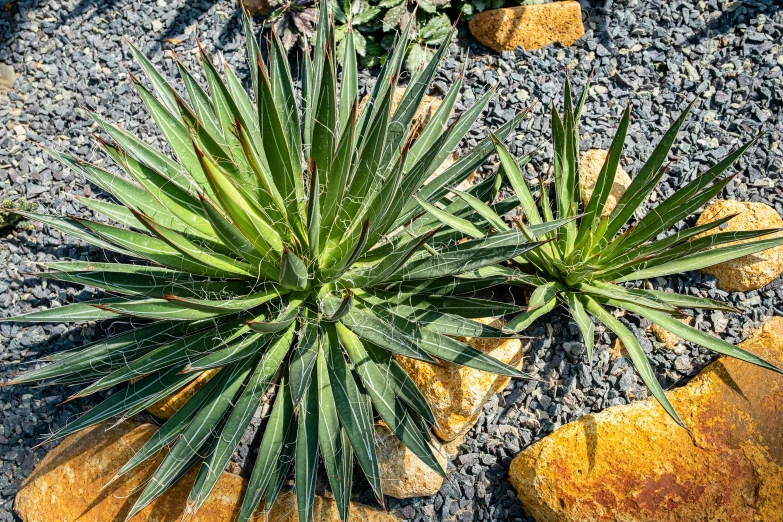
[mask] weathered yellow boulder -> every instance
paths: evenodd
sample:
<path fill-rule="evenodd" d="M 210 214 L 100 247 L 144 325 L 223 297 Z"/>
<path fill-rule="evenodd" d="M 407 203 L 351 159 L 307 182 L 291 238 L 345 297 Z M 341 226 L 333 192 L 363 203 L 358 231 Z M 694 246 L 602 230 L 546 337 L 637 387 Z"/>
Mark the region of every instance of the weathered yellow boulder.
<path fill-rule="evenodd" d="M 611 408 L 568 424 L 523 451 L 512 461 L 509 476 L 526 511 L 539 522 L 603 521 L 667 522 L 716 521 L 751 522 L 781 521 L 783 509 L 783 375 L 735 359 L 724 357 L 706 368 L 686 386 L 666 393 L 690 431 L 677 426 L 654 399 Z M 783 367 L 783 317 L 770 318 L 741 347 Z"/>
<path fill-rule="evenodd" d="M 157 430 L 156 426 L 130 420 L 108 430 L 111 423 L 96 426 L 67 437 L 40 462 L 16 495 L 14 510 L 24 522 L 93 522 L 124 521 L 130 509 L 162 457 L 150 461 L 104 488 L 119 469 Z M 238 514 L 245 485 L 245 480 L 235 474 L 223 473 L 212 493 L 193 520 L 204 522 L 220 522 L 231 519 Z M 181 518 L 190 489 L 195 479 L 198 467 L 194 467 L 185 477 L 150 505 L 132 518 L 131 522 L 175 521 Z"/>
<path fill-rule="evenodd" d="M 474 37 L 483 45 L 497 52 L 510 51 L 522 46 L 527 50 L 537 50 L 552 43 L 559 42 L 566 46 L 570 46 L 584 34 L 580 4 L 575 1 L 560 1 L 548 3 L 496 9 L 480 12 L 469 21 L 469 28 Z"/>
<path fill-rule="evenodd" d="M 67 437 L 40 462 L 17 494 L 14 509 L 23 522 L 97 522 L 124 521 L 130 509 L 162 458 L 162 454 L 103 489 L 119 469 L 157 430 L 156 426 L 129 420 L 109 430 L 110 423 L 96 426 Z M 209 497 L 194 517 L 187 520 L 194 522 L 221 522 L 236 520 L 247 484 L 245 478 L 224 471 Z M 149 506 L 132 518 L 130 522 L 164 522 L 182 520 L 184 508 L 198 470 L 196 465 L 177 483 Z M 295 522 L 297 518 L 296 498 L 294 493 L 282 493 L 270 511 L 258 514 L 253 520 L 272 522 Z M 333 499 L 315 496 L 313 521 L 322 522 L 339 522 L 339 516 Z M 395 517 L 366 506 L 351 504 L 351 520 L 359 522 L 394 522 Z"/>
<path fill-rule="evenodd" d="M 600 172 L 605 162 L 608 155 L 608 151 L 603 149 L 590 149 L 581 156 L 580 163 L 580 174 L 581 195 L 584 203 L 586 206 L 591 197 Z M 630 185 L 632 180 L 628 174 L 618 165 L 615 176 L 615 179 L 601 215 L 606 216 L 611 214 L 620 199 Z"/>
<path fill-rule="evenodd" d="M 425 95 L 414 117 L 412 125 L 413 138 L 418 137 L 437 111 L 442 103 L 442 99 L 429 95 Z M 460 157 L 456 152 L 452 152 L 434 172 L 428 179 L 427 182 L 431 181 L 452 165 Z M 395 91 L 392 103 L 392 112 L 396 109 L 404 94 L 406 89 L 404 86 L 398 86 Z M 475 171 L 454 188 L 457 190 L 463 191 L 468 189 L 472 186 L 475 176 Z M 358 109 L 360 115 L 370 96 L 366 95 L 361 101 Z"/>
<path fill-rule="evenodd" d="M 451 441 L 464 434 L 475 424 L 486 401 L 507 386 L 510 378 L 449 363 L 443 361 L 440 366 L 402 356 L 395 356 L 400 364 L 411 376 L 427 399 L 440 426 L 435 432 L 443 441 Z M 461 340 L 505 363 L 521 369 L 523 362 L 524 347 L 519 339 L 470 338 Z M 500 328 L 503 324 L 498 320 L 493 318 L 477 319 L 484 324 Z"/>
<path fill-rule="evenodd" d="M 145 410 L 158 418 L 165 420 L 169 419 L 204 385 L 220 370 L 218 369 L 211 369 L 204 372 L 195 379 L 179 390 L 168 396 L 160 400 Z M 141 377 L 130 379 L 131 383 L 138 381 Z"/>
<path fill-rule="evenodd" d="M 783 245 L 777 247 L 702 269 L 702 272 L 716 277 L 720 288 L 727 291 L 747 291 L 761 288 L 779 276 L 783 270 Z M 721 232 L 727 232 L 783 228 L 783 220 L 773 208 L 761 202 L 743 202 L 731 200 L 718 200 L 707 207 L 698 219 L 696 225 L 702 225 L 733 214 L 739 214 L 727 222 L 723 228 L 719 227 L 698 237 Z M 761 237 L 765 239 L 783 236 L 782 232 Z"/>
<path fill-rule="evenodd" d="M 423 129 L 434 115 L 442 103 L 442 99 L 429 95 L 425 95 L 416 112 L 412 124 L 412 128 L 414 131 L 414 137 L 418 136 Z M 406 90 L 406 86 L 397 86 L 392 101 L 392 113 L 395 111 Z M 358 112 L 360 115 L 369 99 L 369 94 L 363 97 L 359 105 Z"/>
<path fill-rule="evenodd" d="M 683 341 L 680 337 L 666 330 L 657 324 L 653 324 L 650 328 L 650 330 L 659 341 L 664 344 L 667 349 L 672 350 L 680 343 Z M 694 321 L 692 317 L 677 319 L 684 324 L 689 325 Z"/>
<path fill-rule="evenodd" d="M 287 493 L 281 493 L 272 509 L 266 515 L 264 522 L 299 522 L 295 492 Z M 351 503 L 349 518 L 350 522 L 398 522 L 398 518 L 382 511 L 358 504 Z M 313 522 L 340 522 L 336 501 L 331 498 L 316 495 L 314 499 L 313 512 Z"/>
<path fill-rule="evenodd" d="M 244 0 L 243 3 L 248 12 L 252 15 L 257 15 L 266 16 L 272 11 L 273 7 L 269 0 Z"/>
<path fill-rule="evenodd" d="M 448 155 L 444 161 L 430 176 L 427 181 L 428 183 L 436 178 L 444 172 L 456 162 L 459 158 L 458 152 L 453 152 L 452 154 Z M 466 191 L 473 185 L 475 178 L 475 171 L 470 174 L 454 188 L 459 191 Z"/>
<path fill-rule="evenodd" d="M 408 498 L 433 495 L 439 491 L 443 481 L 442 477 L 423 462 L 394 435 L 385 424 L 380 423 L 375 426 L 375 440 L 379 463 L 382 492 L 396 498 Z M 448 453 L 442 445 L 433 440 L 434 452 L 441 467 L 445 470 L 447 466 Z"/>
<path fill-rule="evenodd" d="M 12 90 L 16 75 L 13 67 L 4 63 L 0 63 L 0 94 L 3 94 L 8 91 Z"/>

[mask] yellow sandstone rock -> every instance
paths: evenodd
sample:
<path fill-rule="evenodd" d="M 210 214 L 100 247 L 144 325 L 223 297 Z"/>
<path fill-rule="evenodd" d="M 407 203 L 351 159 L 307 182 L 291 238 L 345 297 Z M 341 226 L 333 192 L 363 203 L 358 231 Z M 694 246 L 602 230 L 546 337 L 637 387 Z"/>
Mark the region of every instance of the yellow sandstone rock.
<path fill-rule="evenodd" d="M 433 96 L 425 95 L 414 117 L 412 125 L 413 134 L 414 138 L 418 137 L 420 133 L 435 114 L 442 103 L 441 99 Z M 431 181 L 452 165 L 459 157 L 457 153 L 453 151 L 433 173 L 428 179 L 427 182 Z M 392 112 L 396 109 L 406 89 L 404 86 L 398 86 L 395 91 L 394 98 L 392 101 Z M 475 176 L 475 171 L 454 188 L 461 191 L 466 190 L 472 186 Z M 361 101 L 359 107 L 359 113 L 360 115 L 370 96 L 366 95 Z"/>
<path fill-rule="evenodd" d="M 8 91 L 12 90 L 16 75 L 13 67 L 4 63 L 0 63 L 0 94 L 3 94 Z"/>
<path fill-rule="evenodd" d="M 423 462 L 392 433 L 385 424 L 379 423 L 375 428 L 375 439 L 380 471 L 382 492 L 396 498 L 407 498 L 432 495 L 438 492 L 443 482 L 443 478 Z M 445 470 L 447 466 L 448 453 L 444 447 L 433 440 L 433 446 L 440 465 Z"/>
<path fill-rule="evenodd" d="M 609 151 L 601 149 L 590 149 L 583 154 L 580 160 L 580 180 L 582 200 L 586 206 L 592 195 L 599 174 L 605 162 Z M 609 195 L 606 201 L 602 215 L 607 216 L 613 211 L 617 203 L 630 185 L 632 180 L 628 174 L 618 165 L 613 185 Z"/>
<path fill-rule="evenodd" d="M 672 350 L 683 340 L 674 334 L 666 330 L 657 324 L 653 324 L 650 328 L 650 330 L 659 341 L 664 344 L 667 349 Z M 694 321 L 692 317 L 677 319 L 684 324 L 689 325 Z"/>
<path fill-rule="evenodd" d="M 766 522 L 781 521 L 783 509 L 783 375 L 735 359 L 724 357 L 709 366 L 686 386 L 666 393 L 690 432 L 676 425 L 654 399 L 611 408 L 568 424 L 523 451 L 512 462 L 509 475 L 526 511 L 539 522 L 590 522 L 597 521 L 682 522 L 701 521 Z M 770 318 L 741 347 L 783 367 L 783 317 Z"/>
<path fill-rule="evenodd" d="M 484 403 L 495 394 L 505 388 L 511 378 L 444 362 L 440 366 L 400 356 L 395 356 L 402 367 L 408 372 L 419 387 L 430 405 L 441 429 L 434 432 L 445 441 L 451 441 L 466 433 L 477 421 Z M 517 368 L 522 368 L 524 347 L 519 339 L 470 338 L 461 340 L 482 351 L 500 360 Z M 499 320 L 492 318 L 476 320 L 498 328 L 502 326 Z"/>
<path fill-rule="evenodd" d="M 614 345 L 610 348 L 610 357 L 612 361 L 622 356 L 627 358 L 629 357 L 627 351 L 625 347 L 619 339 L 615 339 Z"/>
<path fill-rule="evenodd" d="M 267 16 L 271 12 L 273 8 L 269 1 L 270 0 L 244 0 L 243 2 L 245 7 L 251 15 L 256 15 Z"/>
<path fill-rule="evenodd" d="M 271 511 L 267 513 L 264 522 L 299 522 L 295 492 L 281 493 Z M 397 522 L 397 518 L 385 512 L 361 505 L 352 503 L 350 508 L 349 517 L 350 522 Z M 333 499 L 322 496 L 315 496 L 313 511 L 313 522 L 340 522 L 336 503 Z"/>
<path fill-rule="evenodd" d="M 432 175 L 428 178 L 427 183 L 433 180 L 447 169 L 452 166 L 459 157 L 458 152 L 454 152 L 445 158 L 444 162 L 432 173 Z M 472 186 L 475 179 L 475 171 L 474 171 L 454 188 L 459 191 L 466 191 Z"/>
<path fill-rule="evenodd" d="M 425 95 L 414 117 L 412 124 L 412 129 L 415 129 L 414 134 L 416 138 L 434 115 L 442 103 L 442 99 L 429 95 Z M 392 102 L 392 113 L 395 111 L 406 90 L 406 86 L 397 86 L 395 90 Z M 358 110 L 358 115 L 362 112 L 369 99 L 369 94 L 364 96 L 360 102 Z"/>
<path fill-rule="evenodd" d="M 111 423 L 96 426 L 70 436 L 46 455 L 23 485 L 16 497 L 14 509 L 24 522 L 95 522 L 124 521 L 130 509 L 162 457 L 155 458 L 103 489 L 124 463 L 158 430 L 154 425 L 129 420 L 111 429 L 107 429 Z M 224 472 L 212 493 L 193 520 L 203 522 L 220 522 L 231 519 L 238 514 L 241 497 L 246 486 L 243 478 Z M 151 522 L 180 520 L 191 487 L 199 467 L 195 467 L 166 493 L 132 518 L 131 522 Z"/>
<path fill-rule="evenodd" d="M 204 372 L 184 387 L 172 394 L 160 400 L 145 410 L 158 418 L 165 420 L 169 419 L 203 386 L 215 375 L 218 373 L 219 369 L 211 369 Z M 141 377 L 130 379 L 131 383 L 138 381 Z"/>
<path fill-rule="evenodd" d="M 451 458 L 459 454 L 460 446 L 464 443 L 465 439 L 465 435 L 461 435 L 451 441 L 447 442 L 439 441 L 440 447 L 445 454 L 450 458 Z"/>
<path fill-rule="evenodd" d="M 496 52 L 511 51 L 521 46 L 528 50 L 537 50 L 552 43 L 559 42 L 566 46 L 570 46 L 584 34 L 580 4 L 575 1 L 561 1 L 534 5 L 513 7 L 489 10 L 477 14 L 469 21 L 469 28 L 474 37 L 482 44 Z"/>
<path fill-rule="evenodd" d="M 162 458 L 162 454 L 103 489 L 120 468 L 157 430 L 156 426 L 131 420 L 107 430 L 111 423 L 96 426 L 67 437 L 40 462 L 17 494 L 14 509 L 23 522 L 103 522 L 124 521 L 130 509 Z M 224 522 L 234 520 L 238 513 L 247 484 L 245 478 L 224 471 L 205 503 L 190 522 Z M 133 517 L 129 522 L 172 522 L 181 520 L 188 496 L 199 469 L 196 465 L 181 480 L 144 510 Z M 281 522 L 297 522 L 296 496 L 292 493 L 282 493 L 269 512 L 258 514 L 254 521 Z M 359 522 L 394 522 L 396 518 L 383 512 L 362 505 L 351 504 L 351 520 Z M 314 522 L 339 522 L 339 516 L 333 499 L 315 496 Z"/>
<path fill-rule="evenodd" d="M 779 276 L 783 270 L 783 245 L 703 269 L 702 272 L 716 277 L 720 288 L 727 291 L 747 291 L 761 288 Z M 727 222 L 724 228 L 719 227 L 698 237 L 721 232 L 726 232 L 783 228 L 783 220 L 773 208 L 761 202 L 743 202 L 731 200 L 718 200 L 707 207 L 697 221 L 696 225 L 702 225 L 733 214 L 740 214 Z M 763 236 L 760 240 L 783 236 L 783 232 Z"/>

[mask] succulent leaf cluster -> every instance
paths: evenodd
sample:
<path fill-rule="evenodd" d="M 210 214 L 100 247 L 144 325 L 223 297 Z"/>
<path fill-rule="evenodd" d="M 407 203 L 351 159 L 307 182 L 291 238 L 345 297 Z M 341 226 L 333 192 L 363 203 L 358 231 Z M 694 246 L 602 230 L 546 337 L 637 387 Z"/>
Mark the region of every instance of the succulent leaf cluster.
<path fill-rule="evenodd" d="M 590 199 L 585 205 L 581 197 L 578 126 L 588 90 L 589 83 L 578 100 L 573 99 L 571 85 L 566 79 L 562 116 L 551 106 L 554 187 L 550 187 L 539 177 L 537 200 L 522 172 L 534 153 L 515 159 L 498 136 L 493 136 L 503 173 L 515 196 L 494 204 L 494 208 L 471 194 L 455 192 L 471 209 L 456 215 L 424 201 L 419 204 L 436 219 L 474 240 L 519 229 L 532 241 L 545 241 L 544 245 L 514 258 L 512 265 L 481 269 L 482 276 L 506 275 L 510 284 L 532 289 L 527 308 L 508 322 L 506 328 L 518 332 L 561 304 L 568 308 L 582 335 L 588 361 L 592 361 L 595 335 L 594 321 L 604 325 L 618 337 L 647 387 L 672 417 L 683 424 L 664 393 L 637 338 L 609 309 L 635 313 L 681 338 L 714 351 L 780 372 L 779 368 L 753 354 L 676 319 L 684 317 L 683 309 L 736 310 L 722 302 L 694 296 L 661 291 L 625 284 L 695 270 L 758 252 L 783 244 L 783 238 L 757 239 L 779 231 L 778 229 L 702 234 L 718 228 L 734 216 L 665 234 L 721 192 L 732 177 L 723 175 L 756 140 L 742 145 L 639 217 L 641 207 L 666 171 L 665 160 L 690 109 L 690 105 L 669 128 L 610 213 L 604 211 L 613 186 L 630 120 L 630 104 L 623 114 Z M 510 226 L 495 209 L 507 201 L 518 203 L 524 216 Z M 544 234 L 536 233 L 536 228 L 548 223 L 564 224 Z"/>
<path fill-rule="evenodd" d="M 462 85 L 458 77 L 428 123 L 420 128 L 415 115 L 453 36 L 453 27 L 395 104 L 393 99 L 415 22 L 411 16 L 393 44 L 363 109 L 358 105 L 357 32 L 348 25 L 338 40 L 329 3 L 322 2 L 312 48 L 293 75 L 283 42 L 273 30 L 266 54 L 260 51 L 250 19 L 245 17 L 250 94 L 229 66 L 217 67 L 201 48 L 205 88 L 182 63 L 177 63 L 182 85 L 176 88 L 131 44 L 131 50 L 148 80 L 131 79 L 173 156 L 158 150 L 97 114 L 89 114 L 105 134 L 97 142 L 121 173 L 50 149 L 49 154 L 113 197 L 113 201 L 79 198 L 85 207 L 108 218 L 108 222 L 14 210 L 20 216 L 37 221 L 97 247 L 134 259 L 130 262 L 53 261 L 40 276 L 91 286 L 111 296 L 13 317 L 22 322 L 124 321 L 133 329 L 48 358 L 47 364 L 8 383 L 39 381 L 83 386 L 72 399 L 124 385 L 99 404 L 51 436 L 56 439 L 113 418 L 120 423 L 194 381 L 206 370 L 218 370 L 116 474 L 122 476 L 165 449 L 169 450 L 129 512 L 130 519 L 197 465 L 198 470 L 185 513 L 192 516 L 206 500 L 257 411 L 264 417 L 259 449 L 238 520 L 248 520 L 274 503 L 291 469 L 294 473 L 299 520 L 311 520 L 317 470 L 322 460 L 343 521 L 349 517 L 353 462 L 357 462 L 380 500 L 382 491 L 374 434 L 377 419 L 429 467 L 443 475 L 430 441 L 436 420 L 421 391 L 396 360 L 402 356 L 440 365 L 444 361 L 513 377 L 531 377 L 457 339 L 463 337 L 504 338 L 519 332 L 560 304 L 566 304 L 584 337 L 588 360 L 592 359 L 596 321 L 618 335 L 646 385 L 674 419 L 681 422 L 666 398 L 637 339 L 610 309 L 634 313 L 695 344 L 780 372 L 764 359 L 677 321 L 683 309 L 733 310 L 718 301 L 633 286 L 637 281 L 701 268 L 783 244 L 783 238 L 758 239 L 777 230 L 705 234 L 731 218 L 665 234 L 721 191 L 732 177 L 723 174 L 753 143 L 745 144 L 640 217 L 640 208 L 663 175 L 665 160 L 688 111 L 676 119 L 611 212 L 604 212 L 631 118 L 626 109 L 588 204 L 581 201 L 578 124 L 588 88 L 576 101 L 566 80 L 563 115 L 552 109 L 554 187 L 539 181 L 537 198 L 522 173 L 532 154 L 515 159 L 502 143 L 526 115 L 520 113 L 444 170 L 439 171 L 495 94 L 492 88 L 451 122 L 451 114 Z M 476 295 L 501 284 L 532 289 L 527 307 Z M 461 192 L 455 188 L 496 151 L 503 171 Z M 485 325 L 474 318 L 513 315 L 503 330 Z M 500 179 L 507 179 L 514 196 L 496 201 Z M 525 218 L 510 223 L 502 217 L 519 206 Z"/>
<path fill-rule="evenodd" d="M 131 49 L 149 82 L 131 78 L 149 114 L 174 155 L 170 157 L 97 114 L 90 114 L 105 134 L 98 143 L 122 174 L 51 149 L 48 153 L 114 197 L 116 202 L 82 198 L 83 205 L 108 218 L 108 222 L 24 212 L 19 213 L 95 246 L 135 259 L 127 263 L 52 262 L 41 276 L 86 285 L 108 292 L 110 297 L 30 313 L 13 319 L 22 322 L 130 321 L 136 328 L 49 358 L 49 363 L 14 380 L 11 384 L 41 380 L 51 383 L 86 384 L 72 399 L 128 384 L 54 434 L 55 439 L 116 417 L 120 423 L 193 381 L 205 370 L 220 369 L 118 472 L 121 477 L 165 448 L 170 448 L 130 511 L 129 518 L 151 503 L 194 465 L 199 470 L 186 507 L 191 515 L 202 506 L 259 407 L 265 416 L 260 445 L 239 518 L 248 521 L 256 510 L 271 507 L 291 467 L 294 471 L 300 520 L 310 520 L 320 454 L 343 521 L 348 517 L 354 458 L 381 499 L 381 486 L 373 433 L 378 418 L 428 466 L 443 474 L 430 441 L 435 418 L 420 390 L 394 358 L 402 356 L 438 364 L 445 361 L 519 378 L 526 374 L 460 341 L 456 337 L 508 337 L 507 333 L 472 319 L 520 311 L 514 304 L 472 297 L 475 292 L 503 282 L 504 278 L 476 276 L 476 271 L 524 254 L 542 243 L 517 230 L 465 242 L 420 210 L 417 200 L 458 211 L 466 205 L 449 194 L 495 150 L 488 138 L 442 172 L 436 173 L 486 107 L 493 94 L 491 89 L 447 127 L 462 81 L 457 80 L 428 124 L 419 129 L 413 119 L 445 52 L 445 43 L 425 69 L 410 82 L 395 110 L 391 106 L 410 32 L 403 31 L 360 114 L 354 34 L 347 31 L 339 90 L 334 27 L 325 1 L 312 53 L 304 56 L 297 90 L 283 44 L 274 32 L 264 61 L 249 19 L 245 19 L 252 97 L 229 67 L 220 68 L 201 50 L 206 90 L 183 64 L 177 63 L 183 86 L 174 87 L 133 45 Z M 485 199 L 494 187 L 491 179 L 470 189 L 471 196 Z M 506 137 L 525 116 L 521 113 L 495 132 Z M 552 224 L 542 224 L 535 233 L 552 231 Z"/>

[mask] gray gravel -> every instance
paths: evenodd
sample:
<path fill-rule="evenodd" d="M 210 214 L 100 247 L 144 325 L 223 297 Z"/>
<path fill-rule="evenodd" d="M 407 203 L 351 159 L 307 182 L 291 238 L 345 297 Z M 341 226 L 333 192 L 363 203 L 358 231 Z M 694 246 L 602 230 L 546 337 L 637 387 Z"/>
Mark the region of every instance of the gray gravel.
<path fill-rule="evenodd" d="M 468 105 L 490 85 L 497 84 L 499 94 L 463 145 L 469 147 L 533 100 L 539 100 L 532 117 L 509 142 L 518 155 L 548 141 L 547 107 L 559 100 L 566 67 L 580 90 L 591 69 L 596 73 L 582 124 L 582 148 L 607 147 L 621 111 L 630 101 L 633 115 L 624 161 L 625 170 L 635 173 L 663 131 L 692 99 L 699 99 L 675 149 L 675 160 L 656 192 L 662 199 L 740 142 L 761 134 L 759 144 L 739 163 L 739 176 L 729 184 L 723 197 L 766 202 L 783 215 L 783 156 L 779 144 L 783 136 L 783 47 L 783 13 L 774 1 L 661 0 L 593 3 L 582 0 L 587 34 L 570 49 L 554 45 L 537 52 L 518 51 L 497 56 L 474 43 L 464 27 L 435 83 L 434 94 L 442 94 L 462 69 L 464 56 L 470 52 L 462 103 Z M 43 144 L 97 159 L 89 138 L 94 129 L 77 107 L 94 109 L 158 144 L 123 68 L 132 62 L 120 36 L 127 35 L 173 77 L 175 66 L 162 50 L 172 44 L 183 59 L 193 64 L 197 36 L 212 53 L 219 50 L 244 74 L 243 40 L 233 2 L 106 0 L 18 0 L 0 12 L 0 64 L 13 65 L 17 78 L 13 89 L 0 99 L 0 198 L 33 198 L 45 212 L 92 217 L 72 196 L 105 196 L 49 160 L 36 145 Z M 554 312 L 527 331 L 532 337 L 525 368 L 543 378 L 541 382 L 516 382 L 490 401 L 453 462 L 441 491 L 433 497 L 401 501 L 388 498 L 387 506 L 407 520 L 528 520 L 506 476 L 512 456 L 561 425 L 592 412 L 647 396 L 627 359 L 611 357 L 612 336 L 601 331 L 594 366 L 586 366 L 576 325 L 567 317 Z M 42 435 L 60 427 L 71 416 L 87 409 L 99 398 L 59 405 L 72 391 L 63 387 L 0 387 L 0 522 L 17 520 L 11 511 L 16 490 L 49 448 L 32 449 Z M 89 298 L 94 291 L 76 286 L 29 277 L 35 262 L 60 258 L 103 260 L 107 254 L 39 225 L 32 231 L 0 230 L 0 318 Z M 744 313 L 697 313 L 695 325 L 737 343 L 767 316 L 783 314 L 783 280 L 778 279 L 760 291 L 730 294 L 717 290 L 714 279 L 693 273 L 654 281 L 655 287 L 728 300 Z M 0 323 L 0 382 L 39 356 L 81 345 L 124 325 L 23 325 Z M 714 357 L 692 345 L 670 352 L 645 333 L 646 322 L 628 315 L 621 319 L 637 333 L 665 388 L 682 385 Z M 254 433 L 248 432 L 232 467 L 239 472 L 252 452 Z M 532 171 L 546 171 L 551 156 L 545 148 L 531 163 Z M 374 503 L 364 482 L 357 481 L 356 500 Z M 483 174 L 498 168 L 490 162 Z"/>

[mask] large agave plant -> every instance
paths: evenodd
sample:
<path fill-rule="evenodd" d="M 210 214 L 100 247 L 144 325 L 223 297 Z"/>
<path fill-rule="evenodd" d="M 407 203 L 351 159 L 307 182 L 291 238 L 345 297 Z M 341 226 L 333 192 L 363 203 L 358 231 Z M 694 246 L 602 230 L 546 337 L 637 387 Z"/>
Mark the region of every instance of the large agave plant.
<path fill-rule="evenodd" d="M 505 333 L 470 319 L 519 311 L 515 305 L 468 296 L 504 280 L 461 275 L 524 254 L 539 244 L 517 231 L 458 244 L 456 235 L 422 213 L 412 197 L 458 209 L 465 203 L 446 199 L 449 188 L 462 181 L 493 152 L 492 140 L 485 140 L 443 172 L 430 179 L 486 107 L 491 90 L 444 131 L 461 86 L 458 79 L 431 120 L 423 129 L 413 127 L 414 115 L 447 48 L 441 45 L 434 60 L 410 83 L 395 111 L 391 104 L 407 40 L 404 32 L 381 72 L 363 112 L 358 113 L 356 55 L 348 32 L 339 93 L 332 22 L 318 26 L 313 56 L 303 56 L 300 93 L 296 91 L 284 50 L 276 35 L 271 40 L 267 64 L 263 61 L 249 21 L 246 17 L 247 49 L 254 101 L 228 66 L 221 75 L 203 50 L 201 54 L 209 95 L 182 64 L 178 65 L 185 91 L 173 87 L 134 46 L 132 50 L 153 89 L 133 77 L 138 93 L 176 160 L 154 149 L 121 128 L 92 113 L 92 117 L 111 139 L 99 139 L 101 147 L 126 175 L 117 175 L 88 162 L 50 150 L 53 156 L 116 198 L 118 203 L 83 198 L 82 203 L 117 224 L 21 212 L 90 244 L 140 260 L 132 264 L 65 261 L 50 263 L 42 276 L 96 287 L 117 296 L 16 316 L 16 322 L 56 322 L 134 318 L 135 329 L 50 358 L 51 363 L 15 379 L 11 384 L 40 380 L 63 383 L 91 383 L 73 396 L 78 398 L 132 381 L 52 436 L 57 438 L 117 416 L 122 422 L 211 369 L 220 369 L 118 472 L 124 475 L 165 447 L 170 449 L 130 511 L 129 517 L 143 509 L 193 466 L 200 466 L 187 506 L 191 514 L 203 504 L 259 406 L 268 415 L 239 520 L 249 520 L 256 508 L 269 509 L 293 463 L 300 520 L 310 520 L 320 453 L 343 520 L 348 517 L 354 456 L 380 499 L 381 488 L 373 435 L 375 413 L 423 462 L 443 474 L 430 445 L 431 430 L 436 421 L 424 397 L 393 356 L 403 356 L 434 363 L 442 360 L 515 377 L 525 374 L 457 340 L 455 336 L 500 337 Z M 494 183 L 489 180 L 469 190 L 475 198 L 486 198 Z M 522 113 L 496 131 L 503 138 L 522 120 Z M 534 227 L 540 235 L 558 223 Z M 324 2 L 320 20 L 331 19 Z"/>
<path fill-rule="evenodd" d="M 677 320 L 683 308 L 736 311 L 731 307 L 714 300 L 621 284 L 695 270 L 754 253 L 783 244 L 783 238 L 748 241 L 779 231 L 775 229 L 740 232 L 721 232 L 703 237 L 698 236 L 719 227 L 734 216 L 728 216 L 714 222 L 664 235 L 671 227 L 690 215 L 719 193 L 734 176 L 721 176 L 754 142 L 744 144 L 626 227 L 666 171 L 664 161 L 690 109 L 685 110 L 666 133 L 611 212 L 604 212 L 621 156 L 630 118 L 630 105 L 624 113 L 589 201 L 585 206 L 580 196 L 578 123 L 586 98 L 587 86 L 574 107 L 570 82 L 566 80 L 563 117 L 552 107 L 551 119 L 554 156 L 554 208 L 550 201 L 548 188 L 539 177 L 539 200 L 537 204 L 521 170 L 532 157 L 532 153 L 515 160 L 503 144 L 501 136 L 492 136 L 503 170 L 516 196 L 508 200 L 519 204 L 524 217 L 514 224 L 530 239 L 547 241 L 545 245 L 514 258 L 514 264 L 521 272 L 501 265 L 477 271 L 484 277 L 506 275 L 509 283 L 532 289 L 527 309 L 508 322 L 506 328 L 519 332 L 539 317 L 562 304 L 567 306 L 584 339 L 588 361 L 592 360 L 594 344 L 594 319 L 608 327 L 621 340 L 638 372 L 654 396 L 678 423 L 682 423 L 663 391 L 638 340 L 606 307 L 638 314 L 681 338 L 712 350 L 779 372 L 783 371 L 759 357 Z M 425 201 L 419 203 L 433 218 L 478 241 L 493 233 L 502 236 L 513 230 L 495 209 L 509 207 L 502 202 L 491 207 L 471 194 L 456 192 L 469 207 L 456 214 Z M 568 222 L 564 225 L 541 235 L 535 228 L 555 221 L 555 217 Z"/>

